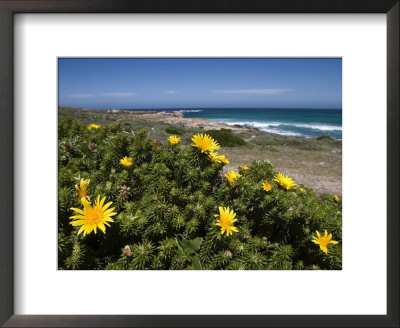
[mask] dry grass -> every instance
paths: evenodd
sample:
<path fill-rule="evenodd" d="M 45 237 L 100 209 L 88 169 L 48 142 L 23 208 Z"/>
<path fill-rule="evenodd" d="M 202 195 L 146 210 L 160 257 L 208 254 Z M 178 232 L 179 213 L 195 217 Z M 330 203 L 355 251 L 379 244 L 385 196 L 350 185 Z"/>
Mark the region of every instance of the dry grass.
<path fill-rule="evenodd" d="M 229 166 L 226 166 L 226 170 L 235 169 L 239 166 L 248 165 L 255 160 L 267 159 L 272 163 L 275 169 L 286 175 L 293 177 L 298 184 L 302 184 L 311 188 L 318 193 L 332 193 L 341 196 L 342 192 L 342 156 L 341 149 L 321 150 L 312 151 L 302 150 L 292 146 L 274 146 L 273 151 L 257 146 L 252 147 L 254 148 L 246 147 L 224 148 L 222 152 L 226 154 L 230 162 Z"/>

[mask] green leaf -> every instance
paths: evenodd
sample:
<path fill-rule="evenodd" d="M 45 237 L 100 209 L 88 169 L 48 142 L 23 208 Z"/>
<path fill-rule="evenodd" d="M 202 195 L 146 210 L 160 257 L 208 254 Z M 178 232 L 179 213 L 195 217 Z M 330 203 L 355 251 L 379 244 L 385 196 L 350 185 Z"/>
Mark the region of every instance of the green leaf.
<path fill-rule="evenodd" d="M 202 266 L 201 265 L 200 260 L 197 254 L 196 255 L 192 257 L 192 264 L 193 270 L 202 270 Z"/>
<path fill-rule="evenodd" d="M 193 239 L 188 241 L 188 242 L 190 246 L 194 251 L 198 251 L 199 250 L 202 243 L 203 239 L 202 237 L 198 237 Z"/>
<path fill-rule="evenodd" d="M 200 249 L 203 239 L 202 237 L 198 237 L 191 240 L 188 240 L 182 237 L 180 238 L 182 239 L 177 239 L 178 246 L 189 253 L 189 254 L 193 254 Z"/>
<path fill-rule="evenodd" d="M 188 240 L 182 237 L 180 238 L 182 239 L 177 239 L 178 246 L 182 249 L 182 250 L 187 251 L 190 253 L 194 253 L 194 252 L 191 247 L 190 248 L 189 242 Z"/>

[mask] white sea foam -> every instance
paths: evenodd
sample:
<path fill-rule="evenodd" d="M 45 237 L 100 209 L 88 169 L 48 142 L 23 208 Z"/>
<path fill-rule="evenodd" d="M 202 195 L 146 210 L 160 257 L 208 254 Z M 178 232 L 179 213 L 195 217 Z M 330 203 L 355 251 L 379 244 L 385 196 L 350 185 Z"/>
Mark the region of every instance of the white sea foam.
<path fill-rule="evenodd" d="M 194 110 L 194 109 L 192 110 L 179 110 L 174 112 L 177 112 L 182 113 L 197 112 L 201 112 L 204 110 L 198 109 Z"/>
<path fill-rule="evenodd" d="M 240 125 L 251 128 L 257 128 L 263 131 L 276 134 L 292 136 L 315 137 L 316 133 L 321 135 L 324 133 L 322 131 L 337 132 L 342 131 L 342 126 L 337 126 L 318 123 L 310 124 L 283 122 L 270 122 L 248 121 L 232 121 L 225 119 L 217 119 L 212 121 L 221 123 L 223 122 L 230 125 Z M 303 128 L 309 130 L 301 131 L 295 131 L 295 128 Z M 321 131 L 319 134 L 318 131 Z"/>
<path fill-rule="evenodd" d="M 212 121 L 221 123 L 223 122 L 229 125 L 239 125 L 247 127 L 256 128 L 257 128 L 263 131 L 278 134 L 284 135 L 299 136 L 307 136 L 304 134 L 286 130 L 284 130 L 277 128 L 270 128 L 273 126 L 279 126 L 280 124 L 277 125 L 264 123 L 256 122 L 242 122 L 244 121 L 236 122 L 228 122 L 221 120 L 214 120 Z"/>
<path fill-rule="evenodd" d="M 342 127 L 340 126 L 330 125 L 314 123 L 315 124 L 286 124 L 290 126 L 302 127 L 307 128 L 320 130 L 325 131 L 342 131 Z M 287 125 L 285 124 L 284 124 L 282 125 Z"/>
<path fill-rule="evenodd" d="M 325 131 L 343 131 L 341 126 L 330 125 L 317 123 L 311 124 L 296 123 L 284 122 L 270 122 L 248 121 L 234 121 L 220 120 L 213 120 L 219 122 L 224 122 L 230 125 L 234 125 L 237 124 L 261 129 L 262 130 L 269 129 L 274 130 L 278 130 L 275 128 L 285 128 L 290 129 L 290 127 L 295 127 L 311 129 Z"/>

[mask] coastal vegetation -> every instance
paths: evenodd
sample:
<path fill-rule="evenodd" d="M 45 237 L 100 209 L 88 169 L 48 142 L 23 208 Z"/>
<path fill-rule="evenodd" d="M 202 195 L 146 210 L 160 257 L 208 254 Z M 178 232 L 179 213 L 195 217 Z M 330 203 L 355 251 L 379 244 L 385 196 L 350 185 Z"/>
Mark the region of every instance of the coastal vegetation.
<path fill-rule="evenodd" d="M 212 126 L 208 129 L 158 119 L 145 119 L 123 112 L 112 113 L 60 108 L 59 113 L 58 138 L 58 269 L 123 270 L 182 270 L 186 269 L 205 270 L 340 270 L 342 266 L 342 206 L 340 193 L 314 189 L 307 182 L 307 174 L 317 176 L 308 166 L 304 170 L 304 178 L 300 181 L 281 165 L 276 166 L 268 157 L 289 152 L 300 166 L 305 156 L 309 159 L 323 153 L 329 154 L 332 164 L 341 154 L 341 143 L 330 138 L 310 139 L 272 135 L 253 129 Z"/>
<path fill-rule="evenodd" d="M 59 107 L 59 119 L 68 118 L 76 119 L 88 125 L 94 123 L 106 126 L 112 123 L 119 122 L 123 130 L 128 132 L 143 128 L 149 138 L 163 142 L 171 135 L 178 135 L 181 139 L 181 145 L 190 145 L 192 135 L 206 131 L 219 141 L 224 153 L 229 159 L 229 164 L 223 167 L 224 172 L 252 162 L 256 160 L 265 159 L 269 160 L 275 168 L 293 177 L 297 182 L 305 184 L 319 194 L 336 194 L 341 196 L 342 190 L 342 148 L 341 141 L 332 139 L 327 136 L 316 138 L 306 138 L 295 136 L 288 136 L 269 133 L 255 129 L 250 129 L 214 123 L 204 120 L 195 120 L 173 115 L 146 111 L 138 112 L 93 110 Z M 211 131 L 228 130 L 227 136 L 236 136 L 245 141 L 244 145 L 225 146 L 224 140 L 220 141 L 222 133 L 216 135 Z"/>

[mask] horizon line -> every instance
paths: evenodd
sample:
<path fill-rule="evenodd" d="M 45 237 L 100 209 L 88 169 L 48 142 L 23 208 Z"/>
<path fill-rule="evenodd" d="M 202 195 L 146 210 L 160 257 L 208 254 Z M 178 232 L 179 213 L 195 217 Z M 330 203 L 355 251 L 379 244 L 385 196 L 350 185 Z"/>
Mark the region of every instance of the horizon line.
<path fill-rule="evenodd" d="M 315 107 L 242 107 L 244 106 L 236 107 L 157 107 L 151 108 L 147 107 L 129 108 L 97 108 L 81 107 L 77 107 L 58 105 L 58 107 L 63 107 L 76 109 L 97 110 L 181 110 L 204 109 L 310 109 L 333 110 L 342 110 L 342 107 L 338 108 Z"/>

